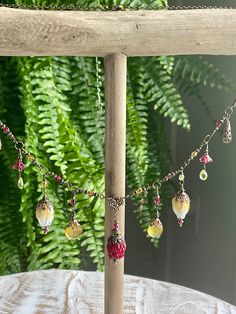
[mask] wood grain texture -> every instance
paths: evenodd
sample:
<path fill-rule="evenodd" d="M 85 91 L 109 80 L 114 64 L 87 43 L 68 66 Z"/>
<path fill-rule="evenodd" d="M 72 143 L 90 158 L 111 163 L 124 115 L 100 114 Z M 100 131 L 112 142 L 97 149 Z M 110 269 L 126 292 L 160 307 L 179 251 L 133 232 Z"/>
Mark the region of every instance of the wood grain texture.
<path fill-rule="evenodd" d="M 102 12 L 44 11 L 0 8 L 0 55 L 36 55 L 40 56 L 47 55 L 105 56 L 114 53 L 120 52 L 130 56 L 173 55 L 195 54 L 232 55 L 236 54 L 236 10 L 230 9 L 213 9 L 170 11 L 134 11 Z"/>
<path fill-rule="evenodd" d="M 125 196 L 125 166 L 126 144 L 126 93 L 127 59 L 126 55 L 118 53 L 110 55 L 105 58 L 105 92 L 106 114 L 105 120 L 106 124 L 105 133 L 105 190 L 106 196 Z M 124 263 L 124 257 L 116 264 L 109 258 L 105 249 L 105 314 L 123 314 L 123 308 Z M 106 202 L 105 219 L 105 244 L 111 233 L 114 220 L 114 213 L 107 200 Z M 125 214 L 125 206 L 121 206 L 118 215 L 120 229 L 122 236 L 124 236 Z"/>
<path fill-rule="evenodd" d="M 93 272 L 52 270 L 23 273 L 0 277 L 0 314 L 100 314 L 104 313 L 103 308 L 103 273 Z M 164 282 L 132 276 L 125 275 L 124 314 L 236 314 L 236 307 L 220 300 L 197 291 L 180 286 Z"/>

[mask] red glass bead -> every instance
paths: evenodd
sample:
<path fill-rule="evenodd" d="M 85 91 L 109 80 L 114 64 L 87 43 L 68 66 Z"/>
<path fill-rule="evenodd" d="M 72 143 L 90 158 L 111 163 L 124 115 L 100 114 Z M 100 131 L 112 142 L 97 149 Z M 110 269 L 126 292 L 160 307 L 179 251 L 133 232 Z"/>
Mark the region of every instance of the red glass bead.
<path fill-rule="evenodd" d="M 20 160 L 18 160 L 14 163 L 16 164 L 13 164 L 12 168 L 15 170 L 22 171 L 25 169 L 25 164 Z"/>
<path fill-rule="evenodd" d="M 3 127 L 3 129 L 2 129 L 4 133 L 9 133 L 10 131 L 11 130 L 7 127 Z"/>
<path fill-rule="evenodd" d="M 180 226 L 181 228 L 184 222 L 184 220 L 182 219 L 178 219 L 179 228 Z"/>
<path fill-rule="evenodd" d="M 119 228 L 119 224 L 118 223 L 114 223 L 113 226 L 113 230 L 118 230 Z"/>
<path fill-rule="evenodd" d="M 199 159 L 200 162 L 204 164 L 204 165 L 212 162 L 213 161 L 211 157 L 206 153 Z"/>
<path fill-rule="evenodd" d="M 69 202 L 69 203 L 71 206 L 75 206 L 76 204 L 76 200 L 75 199 L 71 199 Z"/>
<path fill-rule="evenodd" d="M 124 257 L 126 249 L 126 243 L 124 239 L 119 236 L 117 236 L 114 234 L 109 237 L 109 238 L 106 246 L 108 255 L 116 264 L 117 260 L 118 259 L 122 259 L 120 258 Z"/>
<path fill-rule="evenodd" d="M 154 198 L 154 203 L 156 207 L 160 202 L 160 198 L 158 194 L 156 194 Z"/>
<path fill-rule="evenodd" d="M 62 180 L 61 176 L 57 175 L 55 175 L 54 178 L 57 182 L 60 182 Z"/>

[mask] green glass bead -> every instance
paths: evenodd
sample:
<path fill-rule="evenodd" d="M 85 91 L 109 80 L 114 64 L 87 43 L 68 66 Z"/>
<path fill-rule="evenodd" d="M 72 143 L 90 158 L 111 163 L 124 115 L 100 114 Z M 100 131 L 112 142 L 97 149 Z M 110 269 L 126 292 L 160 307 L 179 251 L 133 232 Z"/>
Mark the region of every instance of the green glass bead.
<path fill-rule="evenodd" d="M 22 178 L 21 176 L 18 180 L 18 187 L 19 189 L 23 189 L 24 187 L 24 183 Z"/>
<path fill-rule="evenodd" d="M 208 174 L 206 170 L 204 169 L 200 171 L 202 172 L 199 173 L 199 178 L 203 181 L 207 180 L 208 176 Z"/>

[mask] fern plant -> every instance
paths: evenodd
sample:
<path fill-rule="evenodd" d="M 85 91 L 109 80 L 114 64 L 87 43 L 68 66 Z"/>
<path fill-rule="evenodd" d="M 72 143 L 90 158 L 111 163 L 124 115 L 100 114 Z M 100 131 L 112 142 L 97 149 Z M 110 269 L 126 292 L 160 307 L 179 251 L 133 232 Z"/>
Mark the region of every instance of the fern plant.
<path fill-rule="evenodd" d="M 6 57 L 0 59 L 0 119 L 8 124 L 14 132 L 25 144 L 27 150 L 34 154 L 41 164 L 82 188 L 104 192 L 104 137 L 105 121 L 103 60 L 98 58 L 66 57 Z M 78 209 L 77 218 L 82 224 L 84 232 L 79 241 L 75 242 L 67 240 L 63 233 L 70 215 L 67 200 L 71 198 L 70 192 L 63 189 L 50 180 L 47 190 L 48 197 L 54 205 L 56 214 L 51 230 L 44 236 L 38 225 L 34 213 L 37 202 L 42 196 L 42 173 L 33 167 L 27 167 L 24 173 L 25 188 L 20 192 L 16 185 L 17 177 L 11 166 L 17 157 L 13 145 L 3 139 L 3 148 L 0 154 L 1 169 L 0 180 L 0 248 L 3 256 L 0 262 L 0 275 L 29 270 L 54 268 L 75 269 L 86 269 L 88 264 L 93 263 L 95 269 L 103 270 L 104 226 L 104 202 L 100 199 L 87 198 L 82 195 L 78 196 Z M 166 134 L 166 120 L 174 123 L 188 131 L 190 127 L 187 108 L 183 101 L 183 95 L 190 94 L 201 97 L 200 87 L 206 85 L 216 88 L 231 89 L 231 83 L 203 57 L 177 57 L 129 58 L 128 63 L 127 117 L 127 180 L 129 189 L 133 189 L 157 180 L 171 168 L 171 155 Z M 48 5 L 114 5 L 165 5 L 167 1 L 139 1 L 133 0 L 125 1 L 65 1 L 24 0 L 15 2 L 19 4 Z M 134 211 L 142 229 L 146 231 L 148 224 L 155 214 L 153 203 L 154 192 L 149 191 L 145 197 L 135 197 L 134 202 Z M 167 196 L 167 189 L 161 191 L 164 201 Z M 152 240 L 154 245 L 158 245 L 158 240 Z"/>

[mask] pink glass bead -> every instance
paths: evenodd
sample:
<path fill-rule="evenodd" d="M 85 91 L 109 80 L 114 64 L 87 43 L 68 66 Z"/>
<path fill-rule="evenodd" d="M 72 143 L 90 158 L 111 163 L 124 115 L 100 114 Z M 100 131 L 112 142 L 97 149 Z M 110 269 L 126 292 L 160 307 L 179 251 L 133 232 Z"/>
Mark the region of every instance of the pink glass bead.
<path fill-rule="evenodd" d="M 45 234 L 46 234 L 50 231 L 49 230 L 48 226 L 44 226 L 46 227 L 42 227 L 42 229 L 44 233 Z"/>
<path fill-rule="evenodd" d="M 4 133 L 9 133 L 10 131 L 11 130 L 7 127 L 3 127 L 3 129 L 2 129 Z"/>
<path fill-rule="evenodd" d="M 160 198 L 158 194 L 156 194 L 154 198 L 154 203 L 156 207 L 160 202 Z"/>
<path fill-rule="evenodd" d="M 119 224 L 118 223 L 114 223 L 113 226 L 113 230 L 118 230 L 119 228 Z"/>
<path fill-rule="evenodd" d="M 204 164 L 204 165 L 212 162 L 213 161 L 211 157 L 206 153 L 199 159 L 200 162 Z"/>
<path fill-rule="evenodd" d="M 61 176 L 57 175 L 55 175 L 54 178 L 57 182 L 60 182 L 62 180 Z"/>
<path fill-rule="evenodd" d="M 179 228 L 180 226 L 181 228 L 184 222 L 184 220 L 182 219 L 178 219 Z"/>
<path fill-rule="evenodd" d="M 216 123 L 216 128 L 218 129 L 222 126 L 223 120 L 218 120 Z"/>
<path fill-rule="evenodd" d="M 14 163 L 12 167 L 14 170 L 23 171 L 25 169 L 25 165 L 21 160 L 17 160 L 15 164 Z"/>
<path fill-rule="evenodd" d="M 71 199 L 69 202 L 69 205 L 74 206 L 76 205 L 76 200 L 75 199 Z"/>

